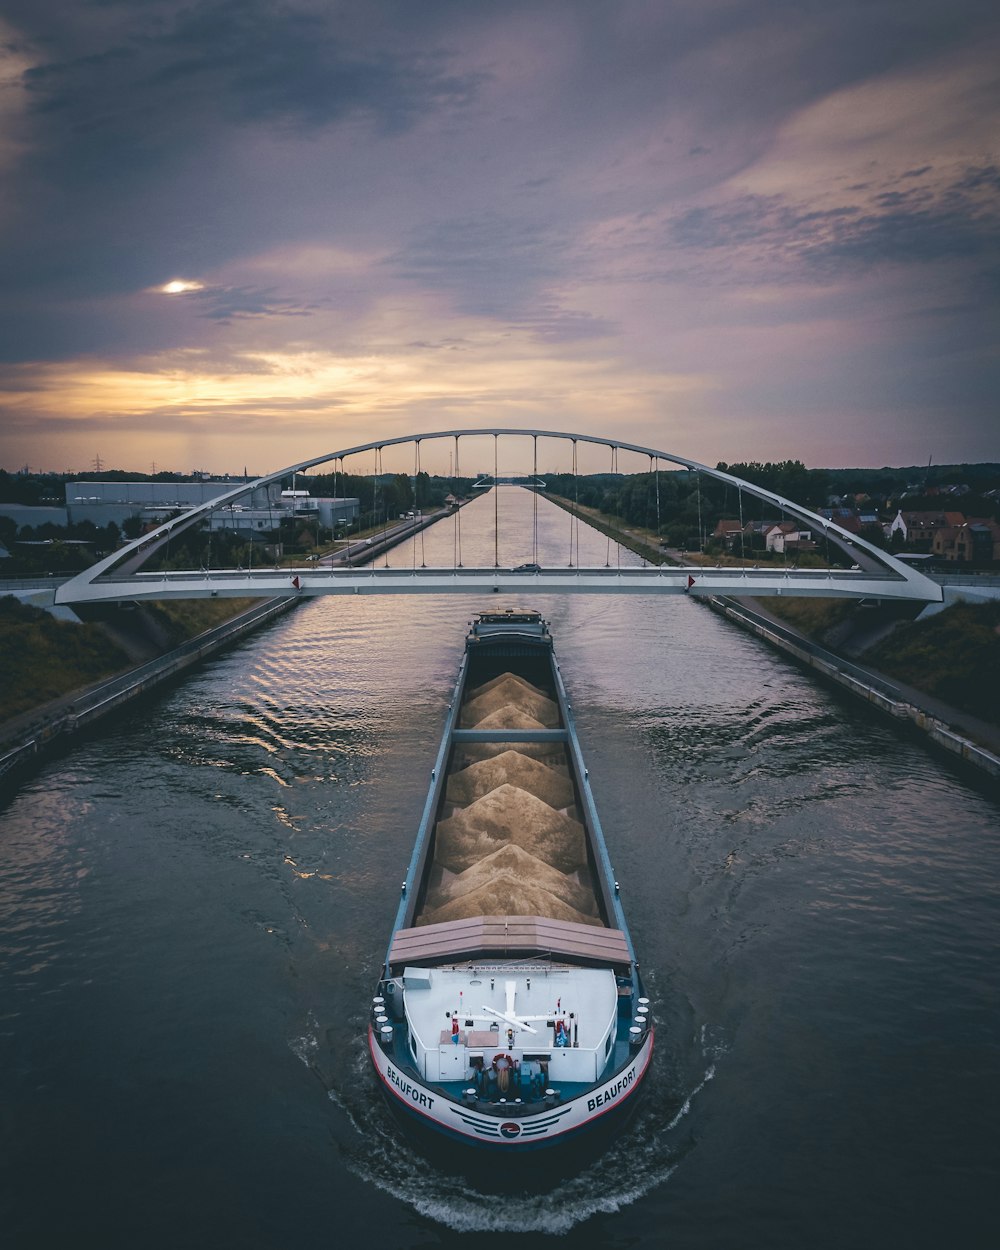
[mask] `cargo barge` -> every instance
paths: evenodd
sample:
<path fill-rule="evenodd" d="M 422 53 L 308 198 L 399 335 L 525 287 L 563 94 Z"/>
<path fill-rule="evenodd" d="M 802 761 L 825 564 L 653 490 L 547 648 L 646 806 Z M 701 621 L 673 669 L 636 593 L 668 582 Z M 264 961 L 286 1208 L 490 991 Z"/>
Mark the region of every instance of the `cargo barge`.
<path fill-rule="evenodd" d="M 471 627 L 381 974 L 371 1005 L 368 1046 L 382 1089 L 405 1122 L 442 1139 L 496 1153 L 516 1153 L 588 1139 L 604 1140 L 634 1106 L 652 1055 L 654 1035 L 649 1008 L 548 627 L 538 612 L 509 610 L 481 614 Z"/>

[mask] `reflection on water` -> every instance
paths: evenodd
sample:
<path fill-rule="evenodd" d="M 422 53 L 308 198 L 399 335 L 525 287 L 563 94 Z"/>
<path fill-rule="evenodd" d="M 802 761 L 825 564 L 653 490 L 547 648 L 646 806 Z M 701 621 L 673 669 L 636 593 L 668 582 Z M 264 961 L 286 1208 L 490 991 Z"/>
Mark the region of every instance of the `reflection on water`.
<path fill-rule="evenodd" d="M 466 597 L 333 597 L 307 604 L 46 769 L 10 802 L 0 825 L 0 1067 L 7 1127 L 19 1150 L 6 1166 L 13 1244 L 54 1244 L 70 1236 L 107 1244 L 276 1246 L 307 1237 L 374 1239 L 388 1250 L 486 1230 L 584 1231 L 605 1245 L 829 1247 L 866 1244 L 978 1244 L 974 1221 L 988 1219 L 983 1172 L 995 1131 L 983 1092 L 997 1080 L 995 948 L 1000 934 L 997 804 L 938 760 L 685 597 L 522 596 L 550 619 L 636 946 L 654 999 L 658 1038 L 649 1090 L 629 1131 L 580 1173 L 509 1201 L 427 1165 L 387 1118 L 365 1055 L 366 1006 L 386 945 L 470 615 L 483 605 Z M 501 564 L 569 562 L 569 516 L 540 499 L 536 536 L 527 493 L 501 489 Z M 463 562 L 494 563 L 493 499 L 488 495 L 462 512 Z M 423 536 L 425 562 L 450 561 L 456 537 L 450 519 Z M 607 539 L 583 530 L 580 561 L 605 564 Z M 422 557 L 415 540 L 392 553 L 399 566 Z M 50 1203 L 51 1177 L 59 1176 L 63 1203 Z"/>

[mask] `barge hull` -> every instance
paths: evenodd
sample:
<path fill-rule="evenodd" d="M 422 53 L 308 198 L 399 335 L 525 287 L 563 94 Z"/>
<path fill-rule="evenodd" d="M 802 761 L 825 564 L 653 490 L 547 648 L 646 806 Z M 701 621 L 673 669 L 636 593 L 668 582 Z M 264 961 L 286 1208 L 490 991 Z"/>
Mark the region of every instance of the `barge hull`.
<path fill-rule="evenodd" d="M 424 1085 L 395 1065 L 377 1043 L 373 1030 L 369 1028 L 369 1045 L 373 1063 L 386 1096 L 403 1121 L 442 1136 L 450 1141 L 473 1147 L 515 1147 L 518 1154 L 528 1149 L 566 1143 L 599 1124 L 612 1128 L 610 1117 L 614 1117 L 615 1125 L 633 1111 L 636 1097 L 652 1057 L 654 1036 L 650 1030 L 642 1047 L 626 1067 L 582 1096 L 563 1102 L 559 1101 L 538 1114 L 509 1119 L 487 1116 L 446 1096 L 438 1089 Z"/>

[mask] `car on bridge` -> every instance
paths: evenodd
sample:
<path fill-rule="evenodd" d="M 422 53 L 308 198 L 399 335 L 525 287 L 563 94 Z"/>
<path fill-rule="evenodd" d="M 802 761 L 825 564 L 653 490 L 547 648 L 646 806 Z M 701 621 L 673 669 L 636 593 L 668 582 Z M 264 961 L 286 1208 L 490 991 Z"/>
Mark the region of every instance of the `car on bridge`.
<path fill-rule="evenodd" d="M 512 573 L 541 573 L 541 565 L 533 562 L 528 562 L 512 568 Z"/>

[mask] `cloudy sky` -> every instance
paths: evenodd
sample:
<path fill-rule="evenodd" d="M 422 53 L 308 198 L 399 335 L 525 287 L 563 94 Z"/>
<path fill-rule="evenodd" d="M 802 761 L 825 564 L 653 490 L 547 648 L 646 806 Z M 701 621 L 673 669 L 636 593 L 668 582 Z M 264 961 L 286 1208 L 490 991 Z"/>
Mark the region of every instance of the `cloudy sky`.
<path fill-rule="evenodd" d="M 615 436 L 708 461 L 799 457 L 811 465 L 871 465 L 1000 459 L 998 339 L 1000 154 L 1000 8 L 990 0 L 503 0 L 5 0 L 0 36 L 0 467 L 87 470 L 98 456 L 109 467 L 264 471 L 369 439 L 450 427 L 529 426 Z"/>

